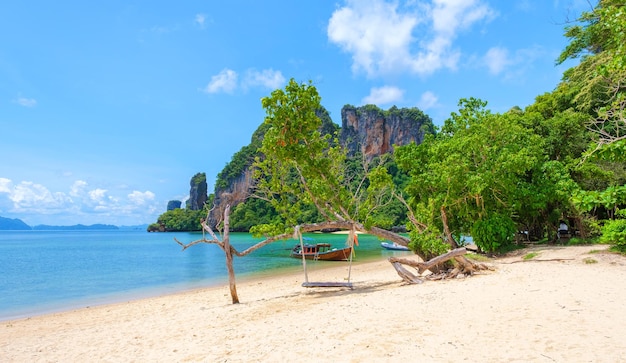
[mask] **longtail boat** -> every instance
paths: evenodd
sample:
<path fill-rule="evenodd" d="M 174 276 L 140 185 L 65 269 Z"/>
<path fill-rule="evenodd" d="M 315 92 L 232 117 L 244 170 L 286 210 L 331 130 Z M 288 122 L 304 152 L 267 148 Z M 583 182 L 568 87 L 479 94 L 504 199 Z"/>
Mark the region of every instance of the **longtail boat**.
<path fill-rule="evenodd" d="M 304 258 L 310 260 L 342 261 L 349 260 L 352 252 L 352 248 L 351 246 L 339 249 L 330 247 L 332 246 L 327 243 L 318 243 L 316 244 L 304 244 L 303 248 L 304 254 Z M 303 253 L 300 243 L 294 246 L 291 252 L 291 257 L 298 258 L 302 258 Z"/>

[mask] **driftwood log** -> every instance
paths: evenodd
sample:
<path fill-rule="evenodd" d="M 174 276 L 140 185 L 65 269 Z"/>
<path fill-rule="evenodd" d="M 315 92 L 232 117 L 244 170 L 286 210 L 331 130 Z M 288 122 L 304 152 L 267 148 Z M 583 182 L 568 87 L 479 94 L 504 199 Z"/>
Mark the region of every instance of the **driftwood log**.
<path fill-rule="evenodd" d="M 462 275 L 472 275 L 478 271 L 491 269 L 487 266 L 482 264 L 475 263 L 469 260 L 464 255 L 468 252 L 465 248 L 461 247 L 427 261 L 424 262 L 406 258 L 392 257 L 388 259 L 395 269 L 400 277 L 406 282 L 410 284 L 417 284 L 421 283 L 426 279 L 438 279 L 453 278 Z M 450 270 L 440 274 L 430 275 L 429 277 L 421 276 L 427 271 L 452 259 L 456 262 L 455 267 Z M 417 275 L 410 272 L 403 265 L 414 267 L 417 271 Z"/>

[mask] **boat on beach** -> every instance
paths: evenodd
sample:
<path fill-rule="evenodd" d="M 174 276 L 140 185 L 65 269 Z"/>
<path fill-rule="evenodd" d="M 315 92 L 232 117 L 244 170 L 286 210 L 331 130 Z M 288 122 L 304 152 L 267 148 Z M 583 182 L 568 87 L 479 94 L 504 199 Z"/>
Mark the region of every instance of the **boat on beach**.
<path fill-rule="evenodd" d="M 299 244 L 295 245 L 291 252 L 291 257 L 298 258 L 302 258 L 303 254 L 305 259 L 312 260 L 341 261 L 349 260 L 352 252 L 352 247 L 350 246 L 340 249 L 334 248 L 328 243 L 318 243 L 314 244 L 305 244 L 302 246 Z"/>
<path fill-rule="evenodd" d="M 408 251 L 411 250 L 406 246 L 404 246 L 394 242 L 382 242 L 380 246 L 388 250 Z"/>

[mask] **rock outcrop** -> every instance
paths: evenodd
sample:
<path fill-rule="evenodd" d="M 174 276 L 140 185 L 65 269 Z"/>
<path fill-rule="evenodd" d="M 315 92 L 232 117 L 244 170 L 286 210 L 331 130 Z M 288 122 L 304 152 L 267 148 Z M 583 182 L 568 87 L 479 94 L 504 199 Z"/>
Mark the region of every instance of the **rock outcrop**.
<path fill-rule="evenodd" d="M 354 156 L 360 152 L 370 158 L 392 152 L 395 145 L 405 145 L 412 142 L 421 143 L 426 133 L 434 133 L 434 127 L 430 118 L 417 108 L 405 108 L 399 109 L 395 106 L 388 110 L 384 111 L 372 105 L 357 107 L 347 105 L 343 107 L 341 114 L 342 124 L 341 129 L 332 120 L 327 110 L 322 109 L 317 112 L 318 117 L 322 120 L 321 133 L 328 134 L 338 131 L 340 142 L 347 150 L 349 156 Z M 250 168 L 261 144 L 267 126 L 262 124 L 254 133 L 250 144 L 244 147 L 234 155 L 231 161 L 219 174 L 216 181 L 214 205 L 218 206 L 228 203 L 233 207 L 242 202 L 250 195 L 250 190 L 253 184 L 252 172 Z M 218 214 L 224 209 L 219 207 L 214 209 L 209 217 L 209 222 L 214 223 L 222 218 Z"/>
<path fill-rule="evenodd" d="M 207 194 L 207 190 L 206 173 L 198 173 L 190 180 L 190 192 L 189 199 L 187 202 L 187 208 L 191 210 L 199 210 L 203 209 L 208 197 Z"/>
<path fill-rule="evenodd" d="M 170 200 L 167 205 L 167 211 L 168 211 L 181 208 L 182 202 L 178 200 Z"/>
<path fill-rule="evenodd" d="M 348 151 L 348 155 L 352 156 L 360 152 L 370 159 L 393 151 L 394 145 L 400 146 L 414 142 L 418 144 L 422 142 L 425 133 L 434 133 L 434 127 L 430 118 L 417 108 L 405 108 L 399 109 L 394 106 L 389 111 L 384 111 L 373 105 L 367 105 L 362 107 L 344 106 L 341 112 L 342 125 L 340 137 L 340 142 Z"/>

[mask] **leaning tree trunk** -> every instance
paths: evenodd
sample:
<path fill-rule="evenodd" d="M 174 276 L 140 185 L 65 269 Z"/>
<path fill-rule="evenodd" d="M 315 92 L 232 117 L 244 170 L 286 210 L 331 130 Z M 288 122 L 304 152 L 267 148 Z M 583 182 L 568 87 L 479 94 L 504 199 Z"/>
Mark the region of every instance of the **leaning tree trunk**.
<path fill-rule="evenodd" d="M 225 254 L 226 259 L 226 263 L 228 271 L 230 292 L 233 304 L 238 304 L 239 300 L 236 289 L 235 274 L 233 264 L 233 257 L 230 244 L 229 237 L 229 221 L 230 205 L 227 205 L 224 214 L 224 233 L 223 246 Z"/>

